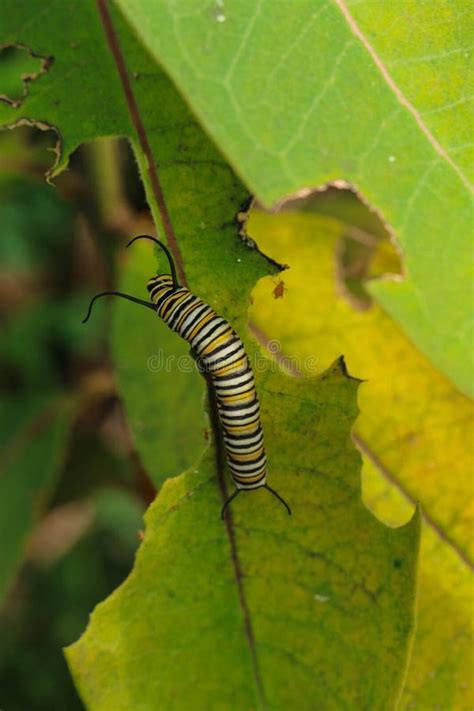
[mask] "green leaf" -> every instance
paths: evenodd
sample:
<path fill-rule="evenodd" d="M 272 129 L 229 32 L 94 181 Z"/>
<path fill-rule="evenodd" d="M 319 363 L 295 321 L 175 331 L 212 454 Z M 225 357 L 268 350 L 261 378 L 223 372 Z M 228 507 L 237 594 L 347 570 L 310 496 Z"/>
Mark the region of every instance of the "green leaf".
<path fill-rule="evenodd" d="M 173 709 L 204 708 L 310 708 L 323 693 L 327 709 L 356 708 L 392 709 L 399 692 L 410 634 L 418 521 L 394 531 L 378 523 L 362 505 L 359 497 L 358 458 L 348 436 L 355 409 L 356 384 L 337 365 L 320 380 L 295 380 L 267 368 L 258 378 L 272 483 L 293 507 L 293 518 L 264 490 L 241 496 L 234 503 L 229 529 L 218 518 L 221 504 L 212 450 L 195 470 L 167 482 L 146 516 L 147 531 L 132 574 L 108 601 L 98 607 L 83 638 L 66 652 L 82 697 L 90 709 L 128 709 L 132 707 Z"/>
<path fill-rule="evenodd" d="M 148 0 L 119 0 L 120 7 L 148 49 L 170 74 L 204 126 L 255 195 L 268 206 L 298 190 L 342 178 L 352 183 L 383 216 L 392 228 L 403 251 L 406 273 L 403 280 L 372 283 L 371 290 L 385 310 L 398 321 L 411 339 L 462 390 L 473 393 L 472 317 L 465 297 L 473 280 L 470 266 L 472 205 L 468 170 L 473 166 L 469 101 L 473 74 L 469 71 L 471 8 L 462 0 L 444 0 L 433 4 L 416 2 L 386 3 L 309 0 L 284 3 L 225 0 L 214 5 L 195 1 L 183 4 Z"/>
<path fill-rule="evenodd" d="M 36 55 L 55 58 L 45 74 L 29 84 L 27 96 L 18 109 L 0 103 L 0 123 L 12 126 L 24 121 L 37 122 L 43 128 L 58 127 L 61 135 L 58 171 L 66 166 L 70 155 L 83 141 L 95 138 L 101 134 L 101 127 L 110 135 L 127 134 L 130 130 L 130 123 L 112 58 L 105 48 L 105 44 L 95 5 L 87 0 L 76 7 L 73 13 L 67 3 L 46 3 L 36 0 L 18 3 L 13 0 L 5 0 L 0 21 L 0 42 L 7 44 L 21 44 L 35 51 Z M 91 74 L 84 70 L 84 62 L 89 61 L 102 69 Z"/>
<path fill-rule="evenodd" d="M 248 226 L 261 246 L 276 258 L 290 262 L 290 269 L 282 275 L 285 285 L 284 296 L 277 300 L 273 297 L 274 279 L 262 279 L 254 291 L 250 317 L 260 333 L 280 345 L 281 357 L 288 358 L 304 372 L 322 372 L 338 353 L 344 352 L 349 371 L 365 381 L 359 392 L 360 413 L 352 431 L 364 456 L 363 479 L 363 499 L 380 518 L 392 525 L 400 525 L 411 516 L 416 501 L 420 502 L 425 515 L 420 555 L 420 576 L 416 633 L 400 708 L 471 708 L 473 696 L 471 665 L 472 634 L 470 605 L 472 580 L 472 454 L 466 446 L 474 418 L 474 404 L 454 388 L 411 344 L 392 320 L 375 304 L 363 311 L 356 311 L 343 295 L 337 278 L 339 247 L 347 226 L 339 221 L 303 214 L 268 215 L 254 211 Z"/>

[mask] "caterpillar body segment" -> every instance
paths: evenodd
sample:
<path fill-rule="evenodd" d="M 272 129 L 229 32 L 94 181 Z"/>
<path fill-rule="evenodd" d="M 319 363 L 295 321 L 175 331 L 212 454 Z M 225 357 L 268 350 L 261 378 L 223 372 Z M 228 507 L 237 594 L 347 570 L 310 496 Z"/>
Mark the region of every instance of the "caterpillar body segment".
<path fill-rule="evenodd" d="M 151 302 L 118 292 L 104 292 L 92 298 L 84 323 L 90 316 L 93 304 L 97 298 L 107 295 L 119 296 L 154 310 L 167 325 L 189 343 L 198 363 L 199 369 L 209 377 L 215 392 L 218 412 L 230 472 L 237 489 L 225 503 L 221 513 L 222 518 L 229 503 L 243 490 L 251 490 L 264 487 L 280 500 L 290 514 L 290 508 L 280 495 L 266 484 L 267 464 L 262 427 L 260 420 L 260 409 L 252 370 L 242 341 L 229 323 L 221 317 L 207 304 L 178 283 L 175 265 L 167 247 L 157 240 L 147 235 L 141 235 L 132 239 L 127 246 L 139 239 L 144 238 L 155 242 L 163 249 L 169 261 L 171 274 L 163 274 L 150 278 L 147 287 Z"/>
<path fill-rule="evenodd" d="M 182 286 L 175 290 L 170 275 L 160 275 L 150 279 L 147 286 L 152 302 L 157 306 L 157 313 L 171 329 L 187 340 L 196 356 L 200 369 L 210 375 L 215 390 L 218 410 L 229 467 L 234 483 L 238 489 L 254 489 L 266 484 L 266 458 L 260 421 L 259 404 L 252 371 L 242 342 L 232 327 L 199 298 Z"/>

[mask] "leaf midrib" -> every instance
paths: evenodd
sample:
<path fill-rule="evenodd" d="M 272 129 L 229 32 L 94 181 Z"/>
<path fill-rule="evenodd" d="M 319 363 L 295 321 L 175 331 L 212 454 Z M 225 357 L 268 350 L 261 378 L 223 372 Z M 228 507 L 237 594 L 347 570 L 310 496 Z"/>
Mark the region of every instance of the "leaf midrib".
<path fill-rule="evenodd" d="M 164 231 L 171 251 L 173 255 L 180 280 L 183 286 L 188 286 L 184 270 L 183 259 L 175 235 L 156 166 L 147 134 L 129 78 L 125 62 L 115 30 L 106 0 L 96 0 L 100 18 L 104 31 L 109 49 L 111 53 L 117 69 L 124 96 L 131 120 L 147 163 L 147 168 L 153 193 L 160 215 Z"/>
<path fill-rule="evenodd" d="M 97 7 L 109 50 L 115 63 L 133 127 L 136 132 L 141 149 L 146 159 L 149 178 L 153 194 L 170 250 L 173 256 L 181 283 L 187 287 L 187 283 L 182 255 L 175 235 L 158 174 L 156 164 L 143 120 L 131 85 L 117 34 L 115 30 L 106 0 L 96 0 Z M 245 635 L 248 644 L 255 684 L 261 707 L 266 708 L 264 689 L 256 651 L 255 640 L 250 612 L 244 589 L 242 570 L 237 548 L 232 513 L 228 510 L 225 523 L 238 598 L 242 613 Z M 216 454 L 216 470 L 222 502 L 226 502 L 227 496 L 225 477 L 224 453 L 221 440 L 217 405 L 212 385 L 208 382 L 208 396 L 210 416 Z"/>
<path fill-rule="evenodd" d="M 370 56 L 386 83 L 395 95 L 401 105 L 405 107 L 413 117 L 420 129 L 441 159 L 450 165 L 450 166 L 457 174 L 467 189 L 472 193 L 473 189 L 468 179 L 462 171 L 460 167 L 455 163 L 429 129 L 423 120 L 421 116 L 396 83 L 382 60 L 351 14 L 344 0 L 333 0 L 339 9 L 350 29 L 363 46 Z"/>

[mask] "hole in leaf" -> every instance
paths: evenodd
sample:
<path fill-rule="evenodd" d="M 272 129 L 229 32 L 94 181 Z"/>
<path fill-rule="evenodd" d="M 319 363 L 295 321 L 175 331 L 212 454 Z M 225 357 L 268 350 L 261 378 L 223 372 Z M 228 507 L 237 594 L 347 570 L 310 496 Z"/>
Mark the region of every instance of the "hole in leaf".
<path fill-rule="evenodd" d="M 27 47 L 10 45 L 0 49 L 0 100 L 5 102 L 16 108 L 21 105 L 28 93 L 28 83 L 36 79 L 47 72 L 52 60 L 51 58 L 41 57 L 36 55 Z"/>
<path fill-rule="evenodd" d="M 365 286 L 366 282 L 387 275 L 401 275 L 403 271 L 401 255 L 387 227 L 377 212 L 364 203 L 355 191 L 347 186 L 331 185 L 322 190 L 312 191 L 302 198 L 289 199 L 279 208 L 278 212 L 309 212 L 334 219 L 340 224 L 341 235 L 336 256 L 338 285 L 340 293 L 357 309 L 363 310 L 371 306 L 372 300 Z"/>
<path fill-rule="evenodd" d="M 24 176 L 33 177 L 43 181 L 45 175 L 53 166 L 57 149 L 58 136 L 52 127 L 49 131 L 25 122 L 17 124 L 9 130 L 0 130 L 0 172 L 3 177 Z"/>

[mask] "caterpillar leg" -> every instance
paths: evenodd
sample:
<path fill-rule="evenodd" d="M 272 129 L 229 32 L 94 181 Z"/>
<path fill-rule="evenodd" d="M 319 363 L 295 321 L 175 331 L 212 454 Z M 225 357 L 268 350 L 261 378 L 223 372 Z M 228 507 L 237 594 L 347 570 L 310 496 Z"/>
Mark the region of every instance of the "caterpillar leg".
<path fill-rule="evenodd" d="M 224 504 L 224 505 L 221 511 L 221 518 L 223 521 L 224 517 L 224 514 L 227 507 L 231 502 L 241 491 L 240 489 L 237 489 L 227 500 Z"/>
<path fill-rule="evenodd" d="M 273 489 L 266 484 L 264 484 L 262 488 L 265 488 L 273 494 L 276 498 L 280 500 L 281 503 L 285 506 L 287 510 L 289 515 L 291 515 L 291 511 L 290 508 L 283 498 Z"/>
<path fill-rule="evenodd" d="M 273 489 L 266 484 L 265 484 L 260 488 L 266 488 L 273 495 L 284 505 L 287 510 L 289 515 L 291 515 L 291 510 L 289 506 L 281 496 Z M 224 519 L 224 514 L 227 507 L 231 502 L 243 489 L 237 489 L 227 500 L 224 505 L 221 511 L 221 519 Z"/>
<path fill-rule="evenodd" d="M 90 302 L 87 314 L 81 323 L 86 323 L 90 316 L 94 302 L 99 298 L 105 296 L 111 295 L 120 297 L 128 300 L 156 311 L 156 306 L 150 302 L 145 301 L 129 295 L 116 291 L 105 291 L 94 296 Z"/>

